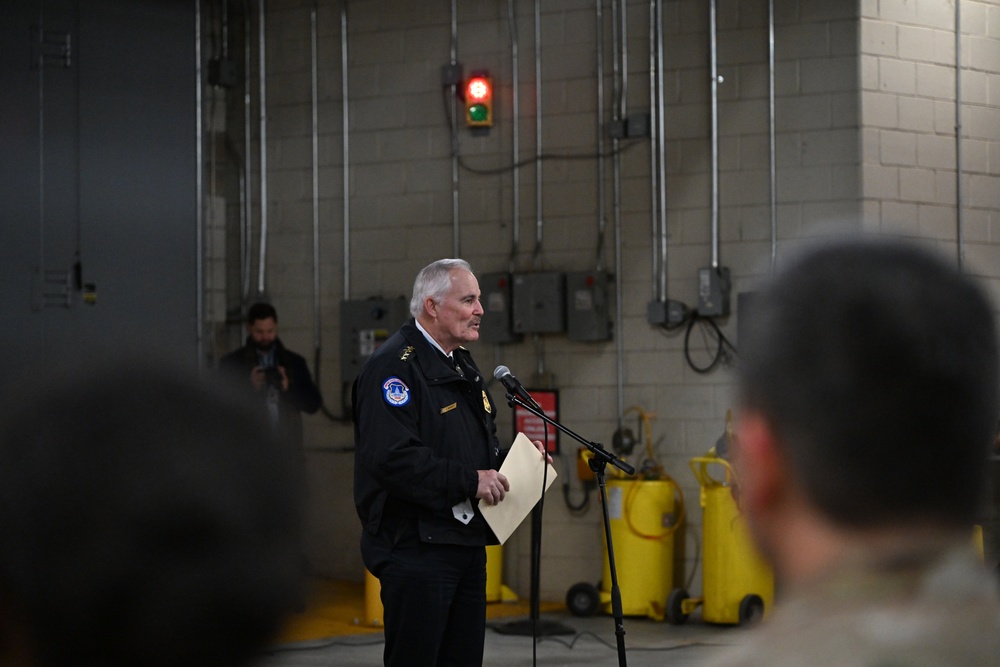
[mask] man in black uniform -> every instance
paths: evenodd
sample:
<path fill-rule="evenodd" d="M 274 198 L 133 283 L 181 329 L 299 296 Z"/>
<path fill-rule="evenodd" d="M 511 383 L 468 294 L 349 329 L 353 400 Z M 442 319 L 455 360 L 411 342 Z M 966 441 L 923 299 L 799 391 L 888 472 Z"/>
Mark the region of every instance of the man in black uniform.
<path fill-rule="evenodd" d="M 467 261 L 443 258 L 425 267 L 416 278 L 409 310 L 414 317 L 374 352 L 353 386 L 356 445 L 354 500 L 363 526 L 361 549 L 365 566 L 380 579 L 386 638 L 384 664 L 390 666 L 482 665 L 485 628 L 485 545 L 498 542 L 477 508 L 480 500 L 490 505 L 502 501 L 509 488 L 506 478 L 496 471 L 502 459 L 494 421 L 497 409 L 469 352 L 461 344 L 477 340 L 483 310 L 477 281 Z"/>
<path fill-rule="evenodd" d="M 247 388 L 258 400 L 275 430 L 298 445 L 302 443 L 302 427 L 301 412 L 314 413 L 323 405 L 321 395 L 311 376 L 304 358 L 285 347 L 278 336 L 278 317 L 274 307 L 266 303 L 255 303 L 249 309 L 247 315 L 247 338 L 244 346 L 226 355 L 220 360 L 219 368 L 238 384 Z"/>

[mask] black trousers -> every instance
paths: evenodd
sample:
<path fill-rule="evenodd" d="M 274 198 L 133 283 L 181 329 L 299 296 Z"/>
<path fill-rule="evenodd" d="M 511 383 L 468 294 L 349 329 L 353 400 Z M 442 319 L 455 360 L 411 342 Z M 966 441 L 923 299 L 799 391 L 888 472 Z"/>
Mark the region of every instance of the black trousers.
<path fill-rule="evenodd" d="M 366 566 L 380 580 L 385 626 L 384 666 L 389 667 L 482 667 L 485 631 L 486 579 L 486 554 L 483 546 L 431 545 L 418 540 L 415 522 L 405 521 L 409 525 L 400 531 L 383 529 L 378 537 L 363 533 L 362 552 Z M 385 532 L 393 537 L 386 540 Z"/>

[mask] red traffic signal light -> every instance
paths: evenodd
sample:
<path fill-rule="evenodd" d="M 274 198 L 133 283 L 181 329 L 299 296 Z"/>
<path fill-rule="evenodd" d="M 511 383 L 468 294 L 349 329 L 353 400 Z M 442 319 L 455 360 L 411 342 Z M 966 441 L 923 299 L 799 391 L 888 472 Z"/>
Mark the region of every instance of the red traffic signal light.
<path fill-rule="evenodd" d="M 474 74 L 465 84 L 465 122 L 468 127 L 491 127 L 493 123 L 493 81 L 489 76 L 482 74 Z"/>

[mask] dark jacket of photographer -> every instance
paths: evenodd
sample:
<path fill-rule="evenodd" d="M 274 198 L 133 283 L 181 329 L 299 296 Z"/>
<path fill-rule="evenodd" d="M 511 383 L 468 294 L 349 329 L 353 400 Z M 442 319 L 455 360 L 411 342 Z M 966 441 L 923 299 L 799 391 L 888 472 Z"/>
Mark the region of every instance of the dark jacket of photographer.
<path fill-rule="evenodd" d="M 296 444 L 302 445 L 303 433 L 301 411 L 310 414 L 317 412 L 322 404 L 321 392 L 314 383 L 304 358 L 285 347 L 279 339 L 275 339 L 274 365 L 284 367 L 288 380 L 287 391 L 280 390 L 280 376 L 269 376 L 267 385 L 258 392 L 253 389 L 250 379 L 253 369 L 259 365 L 257 349 L 252 339 L 248 336 L 244 346 L 222 357 L 219 362 L 219 369 L 233 381 L 253 392 L 255 400 L 259 401 L 262 410 L 268 410 L 268 392 L 277 389 L 277 427 L 280 433 Z"/>

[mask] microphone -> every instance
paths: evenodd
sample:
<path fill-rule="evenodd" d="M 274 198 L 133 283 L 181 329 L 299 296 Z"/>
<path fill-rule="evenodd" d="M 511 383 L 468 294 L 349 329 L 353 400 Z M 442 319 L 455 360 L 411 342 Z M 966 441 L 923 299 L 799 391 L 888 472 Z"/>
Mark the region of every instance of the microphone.
<path fill-rule="evenodd" d="M 499 365 L 494 372 L 494 378 L 500 381 L 511 395 L 515 395 L 530 405 L 538 409 L 541 409 L 528 392 L 516 377 L 512 375 L 508 367 L 504 365 Z"/>

